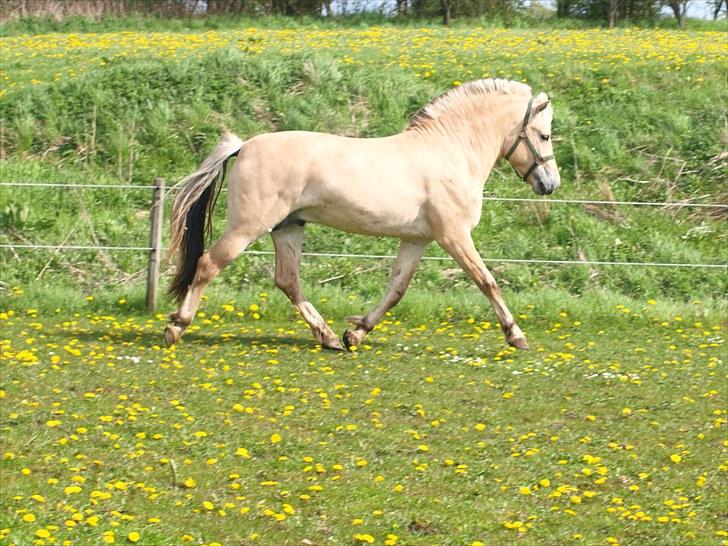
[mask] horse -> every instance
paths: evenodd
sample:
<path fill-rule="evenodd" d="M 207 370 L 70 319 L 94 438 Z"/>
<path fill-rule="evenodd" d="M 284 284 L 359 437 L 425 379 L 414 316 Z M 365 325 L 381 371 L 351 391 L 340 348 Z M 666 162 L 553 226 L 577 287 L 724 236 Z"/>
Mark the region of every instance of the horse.
<path fill-rule="evenodd" d="M 458 264 L 491 302 L 507 344 L 527 351 L 527 339 L 503 300 L 499 287 L 477 251 L 470 234 L 481 218 L 483 186 L 496 163 L 504 157 L 537 195 L 550 195 L 560 184 L 560 175 L 553 153 L 551 134 L 553 108 L 546 92 L 533 96 L 529 85 L 505 79 L 480 79 L 452 88 L 422 107 L 399 134 L 376 138 L 353 138 L 323 133 L 292 131 L 261 134 L 244 141 L 228 132 L 196 171 L 179 182 L 172 209 L 170 255 L 179 254 L 178 266 L 169 291 L 181 303 L 165 328 L 165 342 L 168 347 L 176 343 L 193 320 L 205 287 L 252 242 L 269 232 L 275 248 L 275 283 L 303 316 L 316 340 L 326 349 L 343 350 L 358 345 L 390 309 L 401 300 L 427 246 L 435 240 Z M 384 299 L 366 315 L 349 317 L 350 326 L 340 340 L 301 290 L 299 271 L 305 224 L 311 222 L 358 234 L 399 238 L 400 242 Z M 205 252 L 205 239 L 211 228 L 211 215 L 228 160 L 236 156 L 228 176 L 227 226 L 222 236 Z"/>

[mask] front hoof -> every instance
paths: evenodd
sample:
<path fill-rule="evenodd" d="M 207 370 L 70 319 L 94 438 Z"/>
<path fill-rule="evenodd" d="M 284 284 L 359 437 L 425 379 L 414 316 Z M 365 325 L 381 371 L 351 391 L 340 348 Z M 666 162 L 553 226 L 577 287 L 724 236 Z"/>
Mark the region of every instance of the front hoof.
<path fill-rule="evenodd" d="M 165 339 L 165 343 L 168 348 L 175 344 L 181 337 L 185 329 L 175 324 L 168 324 L 165 329 L 164 335 Z"/>
<path fill-rule="evenodd" d="M 510 345 L 518 349 L 526 351 L 526 350 L 530 350 L 530 348 L 525 338 L 521 337 L 520 338 L 516 338 L 514 339 L 508 340 L 509 345 Z"/>
<path fill-rule="evenodd" d="M 351 347 L 355 346 L 359 344 L 363 338 L 363 334 L 359 333 L 358 335 L 356 331 L 347 329 L 344 333 L 342 337 L 345 346 L 347 350 L 351 350 Z"/>

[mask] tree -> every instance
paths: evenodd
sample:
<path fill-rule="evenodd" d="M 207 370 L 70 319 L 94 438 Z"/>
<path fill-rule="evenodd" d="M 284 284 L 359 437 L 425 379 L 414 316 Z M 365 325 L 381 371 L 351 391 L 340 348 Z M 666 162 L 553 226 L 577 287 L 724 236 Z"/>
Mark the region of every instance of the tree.
<path fill-rule="evenodd" d="M 713 20 L 717 20 L 720 14 L 725 5 L 728 16 L 728 2 L 725 0 L 712 0 L 708 3 L 712 6 L 713 12 Z"/>
<path fill-rule="evenodd" d="M 572 16 L 573 4 L 572 0 L 556 0 L 556 8 L 557 12 L 556 13 L 557 17 L 561 18 L 568 17 Z"/>
<path fill-rule="evenodd" d="M 451 16 L 452 0 L 442 0 L 443 21 L 443 25 L 448 26 L 450 23 Z"/>
<path fill-rule="evenodd" d="M 667 0 L 666 5 L 670 7 L 677 21 L 680 28 L 684 28 L 684 21 L 687 10 L 690 0 Z"/>

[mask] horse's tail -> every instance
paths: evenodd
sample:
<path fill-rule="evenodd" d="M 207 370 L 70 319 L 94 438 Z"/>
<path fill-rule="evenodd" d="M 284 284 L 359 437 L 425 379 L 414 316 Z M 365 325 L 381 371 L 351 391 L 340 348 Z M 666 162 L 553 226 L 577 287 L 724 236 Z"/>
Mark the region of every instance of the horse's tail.
<path fill-rule="evenodd" d="M 226 164 L 230 157 L 237 155 L 243 145 L 243 141 L 231 133 L 227 133 L 196 171 L 179 182 L 175 188 L 177 193 L 172 206 L 171 219 L 171 239 L 168 254 L 169 259 L 179 252 L 178 263 L 175 276 L 168 291 L 179 300 L 183 299 L 194 277 L 198 261 L 204 250 L 205 236 L 210 234 L 212 225 L 212 212 L 217 198 L 213 198 L 216 186 L 221 186 L 225 173 Z"/>

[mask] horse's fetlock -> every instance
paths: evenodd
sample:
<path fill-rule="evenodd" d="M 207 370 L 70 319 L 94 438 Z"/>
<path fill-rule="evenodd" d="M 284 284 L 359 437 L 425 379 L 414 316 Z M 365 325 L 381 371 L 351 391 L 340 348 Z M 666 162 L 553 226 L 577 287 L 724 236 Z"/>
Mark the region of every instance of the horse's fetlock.
<path fill-rule="evenodd" d="M 358 329 L 363 330 L 366 334 L 373 329 L 373 325 L 370 325 L 369 321 L 368 321 L 366 316 L 352 316 L 347 319 L 349 323 L 353 324 Z"/>
<path fill-rule="evenodd" d="M 184 328 L 188 327 L 191 323 L 192 319 L 187 317 L 183 317 L 179 312 L 169 314 L 169 320 L 176 325 L 180 327 Z"/>

